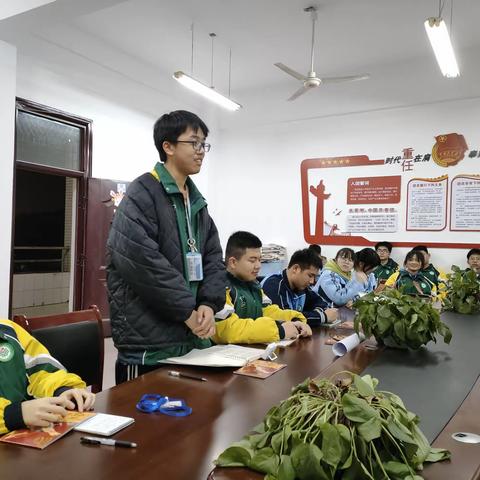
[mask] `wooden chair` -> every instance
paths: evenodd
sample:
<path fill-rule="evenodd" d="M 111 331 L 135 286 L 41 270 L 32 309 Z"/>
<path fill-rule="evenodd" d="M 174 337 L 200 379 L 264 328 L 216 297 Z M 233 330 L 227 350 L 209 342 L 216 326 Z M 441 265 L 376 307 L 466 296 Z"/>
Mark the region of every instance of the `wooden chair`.
<path fill-rule="evenodd" d="M 48 349 L 51 355 L 64 365 L 67 370 L 80 376 L 86 383 L 92 387 L 92 392 L 96 393 L 102 390 L 104 361 L 104 338 L 102 317 L 97 307 L 93 304 L 90 309 L 46 316 L 30 317 L 23 315 L 15 315 L 13 321 L 25 329 Z"/>

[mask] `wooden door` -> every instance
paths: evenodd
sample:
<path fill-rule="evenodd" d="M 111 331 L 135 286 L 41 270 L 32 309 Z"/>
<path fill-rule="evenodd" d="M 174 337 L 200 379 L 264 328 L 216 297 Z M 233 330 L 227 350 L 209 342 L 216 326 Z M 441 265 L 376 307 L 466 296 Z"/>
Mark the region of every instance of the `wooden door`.
<path fill-rule="evenodd" d="M 129 182 L 107 179 L 89 178 L 87 190 L 87 217 L 85 239 L 84 273 L 82 309 L 94 304 L 98 306 L 103 318 L 109 318 L 109 310 L 106 286 L 106 244 L 110 227 L 115 210 L 123 197 Z"/>

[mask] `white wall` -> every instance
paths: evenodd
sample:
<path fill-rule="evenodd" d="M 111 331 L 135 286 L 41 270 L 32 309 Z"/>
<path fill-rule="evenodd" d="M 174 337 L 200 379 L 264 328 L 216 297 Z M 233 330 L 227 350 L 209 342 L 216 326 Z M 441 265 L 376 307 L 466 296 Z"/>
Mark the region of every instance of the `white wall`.
<path fill-rule="evenodd" d="M 6 318 L 8 314 L 8 305 L 10 282 L 10 270 L 12 226 L 11 222 L 12 200 L 14 149 L 15 94 L 16 88 L 16 48 L 0 40 L 0 160 L 0 203 L 2 207 L 2 234 L 0 238 L 0 317 Z"/>
<path fill-rule="evenodd" d="M 17 96 L 77 115 L 93 120 L 92 177 L 130 181 L 147 171 L 151 170 L 159 157 L 153 142 L 153 124 L 158 117 L 167 112 L 177 109 L 188 109 L 198 114 L 208 125 L 211 131 L 208 142 L 216 144 L 216 136 L 215 110 L 206 103 L 205 108 L 200 109 L 174 99 L 170 103 L 158 108 L 158 116 L 134 108 L 135 100 L 128 96 L 132 89 L 131 85 L 124 98 L 117 102 L 113 94 L 110 99 L 95 92 L 86 79 L 83 88 L 72 78 L 55 72 L 29 57 L 19 55 L 17 78 Z M 208 180 L 209 159 L 215 156 L 215 144 L 212 153 L 208 155 L 201 172 L 194 180 L 208 201 Z M 138 94 L 145 96 L 146 92 L 139 86 Z M 120 89 L 118 82 L 114 88 Z"/>
<path fill-rule="evenodd" d="M 17 75 L 17 96 L 93 120 L 93 144 L 92 177 L 130 180 L 150 169 L 157 160 L 158 156 L 154 147 L 151 134 L 154 118 L 150 116 L 108 100 L 94 92 L 89 91 L 87 84 L 84 89 L 76 87 L 67 79 L 44 68 L 29 57 L 20 56 Z"/>
<path fill-rule="evenodd" d="M 222 132 L 222 146 L 218 160 L 211 166 L 210 183 L 210 209 L 219 229 L 224 247 L 229 235 L 236 230 L 243 229 L 251 231 L 258 235 L 264 243 L 278 243 L 286 246 L 289 256 L 295 249 L 304 247 L 301 200 L 300 163 L 306 158 L 366 154 L 372 159 L 384 158 L 410 145 L 429 153 L 434 142 L 433 136 L 442 132 L 456 132 L 464 134 L 471 149 L 480 147 L 480 135 L 478 131 L 480 120 L 480 98 L 447 102 L 420 106 L 290 122 L 277 123 L 255 128 Z M 453 249 L 434 249 L 431 261 L 448 270 L 453 262 L 462 265 L 466 262 L 465 251 Z M 332 257 L 340 246 L 324 247 L 324 255 Z M 402 262 L 407 249 L 397 249 L 393 256 Z M 480 161 L 477 169 L 476 173 L 480 173 Z M 462 241 L 459 233 L 458 242 Z"/>

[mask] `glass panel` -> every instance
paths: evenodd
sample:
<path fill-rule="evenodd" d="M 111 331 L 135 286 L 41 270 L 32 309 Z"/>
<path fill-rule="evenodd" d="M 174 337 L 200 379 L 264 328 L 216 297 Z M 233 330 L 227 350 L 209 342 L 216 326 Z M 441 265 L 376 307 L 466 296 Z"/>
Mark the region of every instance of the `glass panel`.
<path fill-rule="evenodd" d="M 22 161 L 54 167 L 80 171 L 80 165 L 81 129 L 77 127 L 18 110 L 17 122 L 16 159 Z"/>

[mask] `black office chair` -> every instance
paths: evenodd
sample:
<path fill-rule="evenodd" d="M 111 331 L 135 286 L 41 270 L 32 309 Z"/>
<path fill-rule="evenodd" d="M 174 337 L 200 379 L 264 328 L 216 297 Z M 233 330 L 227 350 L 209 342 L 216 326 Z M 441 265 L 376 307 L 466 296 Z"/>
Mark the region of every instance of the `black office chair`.
<path fill-rule="evenodd" d="M 46 316 L 34 317 L 28 317 L 24 315 L 15 315 L 13 321 L 24 328 L 47 348 L 52 356 L 58 360 L 69 372 L 79 375 L 86 383 L 92 387 L 92 392 L 96 393 L 102 390 L 104 359 L 104 341 L 103 324 L 100 312 L 94 304 L 90 309 Z"/>

